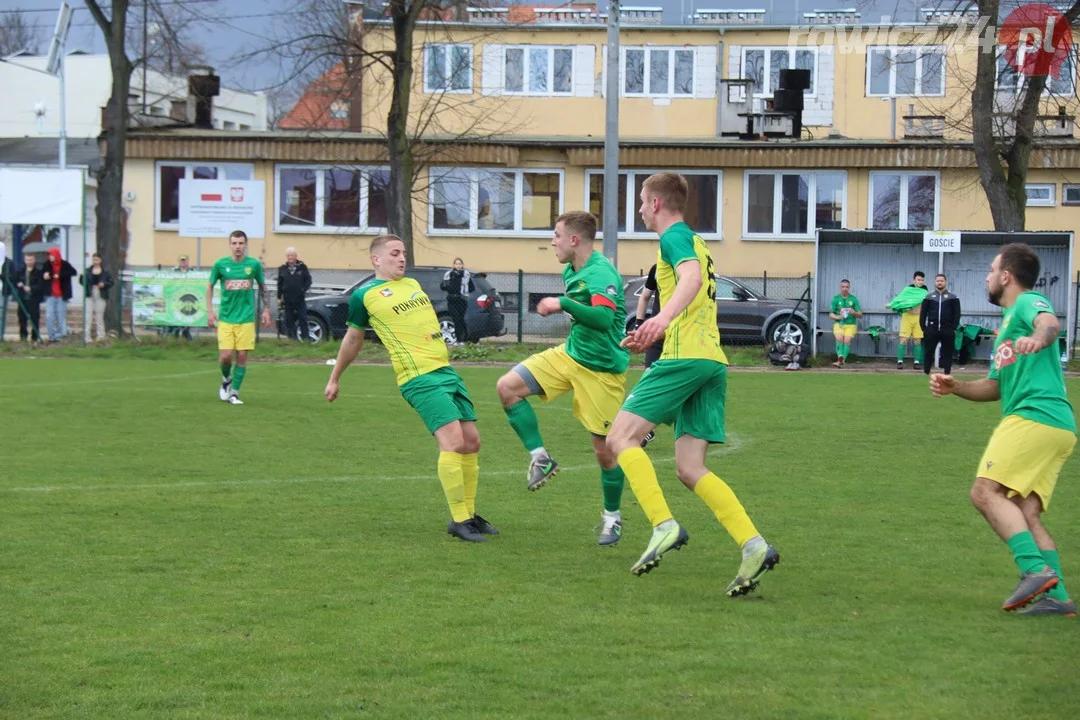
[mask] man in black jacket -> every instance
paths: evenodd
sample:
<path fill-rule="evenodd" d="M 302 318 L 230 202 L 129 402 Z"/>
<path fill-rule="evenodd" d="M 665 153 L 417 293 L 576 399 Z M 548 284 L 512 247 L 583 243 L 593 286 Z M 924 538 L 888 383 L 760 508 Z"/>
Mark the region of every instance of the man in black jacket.
<path fill-rule="evenodd" d="M 297 324 L 303 340 L 310 341 L 306 301 L 306 294 L 312 284 L 312 278 L 306 265 L 298 260 L 296 248 L 290 247 L 286 250 L 286 263 L 279 267 L 277 279 L 277 298 L 284 311 L 284 324 L 286 336 L 290 338 L 297 338 Z"/>
<path fill-rule="evenodd" d="M 959 324 L 961 313 L 961 305 L 959 297 L 947 290 L 947 277 L 943 274 L 938 274 L 935 279 L 935 290 L 928 294 L 921 306 L 920 317 L 920 325 L 923 329 L 925 354 L 924 372 L 929 375 L 933 365 L 935 350 L 939 343 L 941 347 L 940 365 L 946 376 L 950 373 L 954 352 L 955 334 Z"/>
<path fill-rule="evenodd" d="M 21 340 L 26 341 L 29 335 L 33 342 L 40 342 L 40 306 L 44 296 L 44 282 L 42 276 L 42 269 L 36 264 L 36 256 L 30 252 L 24 255 L 24 264 L 15 271 L 13 282 L 15 288 L 14 296 L 18 304 L 18 320 Z"/>

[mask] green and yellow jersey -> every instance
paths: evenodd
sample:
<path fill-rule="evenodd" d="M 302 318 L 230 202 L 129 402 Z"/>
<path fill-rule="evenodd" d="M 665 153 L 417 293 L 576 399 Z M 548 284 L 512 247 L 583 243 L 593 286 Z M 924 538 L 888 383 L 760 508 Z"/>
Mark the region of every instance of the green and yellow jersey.
<path fill-rule="evenodd" d="M 832 300 L 831 311 L 833 314 L 840 315 L 841 319 L 833 322 L 843 325 L 856 325 L 857 321 L 856 312 L 861 312 L 861 306 L 858 299 L 853 295 L 850 294 L 846 297 L 840 294 L 836 294 Z"/>
<path fill-rule="evenodd" d="M 1072 406 L 1067 399 L 1063 375 L 1060 363 L 1060 351 L 1056 341 L 1036 353 L 1028 355 L 1017 355 L 1014 348 L 1016 339 L 1031 335 L 1036 317 L 1042 312 L 1055 313 L 1049 300 L 1040 293 L 1029 291 L 1021 294 L 1012 306 L 1004 310 L 1002 323 L 995 342 L 989 378 L 998 380 L 1003 416 L 1015 415 L 1036 422 L 1073 432 L 1077 430 Z"/>
<path fill-rule="evenodd" d="M 583 266 L 576 272 L 571 263 L 564 266 L 563 277 L 566 289 L 565 296 L 571 300 L 587 307 L 607 307 L 613 310 L 613 319 L 609 326 L 601 330 L 592 328 L 574 319 L 565 345 L 567 354 L 578 363 L 591 370 L 619 374 L 625 372 L 629 363 L 629 351 L 619 346 L 625 336 L 626 313 L 621 277 L 615 267 L 600 252 L 594 251 Z"/>
<path fill-rule="evenodd" d="M 420 376 L 449 365 L 448 352 L 435 311 L 430 300 L 417 281 L 404 277 L 393 281 L 373 279 L 357 288 L 350 297 L 347 325 L 358 330 L 372 328 L 388 350 L 396 374 L 397 384 L 401 386 Z"/>
<path fill-rule="evenodd" d="M 230 255 L 215 261 L 210 274 L 209 283 L 213 285 L 221 281 L 221 299 L 217 318 L 223 322 L 233 324 L 253 323 L 256 318 L 256 308 L 254 283 L 264 286 L 264 277 L 262 264 L 258 260 L 247 257 L 237 263 Z"/>
<path fill-rule="evenodd" d="M 677 286 L 676 268 L 683 262 L 694 260 L 698 261 L 702 278 L 702 286 L 687 308 L 674 318 L 666 331 L 661 359 L 708 359 L 727 364 L 727 358 L 721 347 L 716 315 L 714 264 L 705 242 L 683 222 L 678 222 L 666 230 L 661 237 L 657 263 L 656 280 L 662 308 L 669 303 Z"/>

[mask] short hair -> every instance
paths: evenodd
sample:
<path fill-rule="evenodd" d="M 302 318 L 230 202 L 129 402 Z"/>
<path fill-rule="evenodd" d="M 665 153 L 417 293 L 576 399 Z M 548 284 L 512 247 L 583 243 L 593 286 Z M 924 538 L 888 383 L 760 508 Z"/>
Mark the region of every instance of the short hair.
<path fill-rule="evenodd" d="M 1000 259 L 1000 268 L 1009 272 L 1024 289 L 1032 289 L 1037 282 L 1040 272 L 1040 262 L 1038 257 L 1029 245 L 1022 243 L 1011 243 L 1002 247 L 999 253 Z"/>
<path fill-rule="evenodd" d="M 295 248 L 290 246 L 290 247 L 286 248 L 285 253 L 287 255 L 291 253 L 292 254 L 297 254 L 297 252 Z"/>
<path fill-rule="evenodd" d="M 231 232 L 229 238 L 230 240 L 235 237 L 243 238 L 246 244 L 248 241 L 248 237 L 243 230 L 238 229 Z"/>
<path fill-rule="evenodd" d="M 662 205 L 672 212 L 682 213 L 686 207 L 689 193 L 687 181 L 680 174 L 664 172 L 652 175 L 644 181 L 643 188 L 650 194 L 661 199 Z"/>
<path fill-rule="evenodd" d="M 585 211 L 569 211 L 560 215 L 557 219 L 556 223 L 563 222 L 565 228 L 573 234 L 576 234 L 586 241 L 591 242 L 595 240 L 597 229 L 597 222 L 596 218 L 592 213 Z"/>
<path fill-rule="evenodd" d="M 845 278 L 845 279 L 840 280 L 841 284 L 846 283 L 851 284 L 849 280 Z"/>
<path fill-rule="evenodd" d="M 372 240 L 369 247 L 369 253 L 374 254 L 385 246 L 389 241 L 396 241 L 403 242 L 399 236 L 392 234 L 383 234 L 375 237 Z"/>
<path fill-rule="evenodd" d="M 916 271 L 913 275 L 913 280 L 914 278 L 918 278 L 920 277 L 925 279 L 925 273 L 922 271 Z"/>
<path fill-rule="evenodd" d="M 936 275 L 936 279 L 938 277 L 942 278 L 947 279 L 947 276 L 943 273 L 939 273 Z"/>

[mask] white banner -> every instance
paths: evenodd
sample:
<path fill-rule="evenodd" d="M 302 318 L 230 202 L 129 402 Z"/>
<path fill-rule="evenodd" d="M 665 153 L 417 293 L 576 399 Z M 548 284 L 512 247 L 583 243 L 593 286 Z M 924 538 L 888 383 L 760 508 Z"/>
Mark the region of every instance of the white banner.
<path fill-rule="evenodd" d="M 923 236 L 923 252 L 961 252 L 961 232 L 955 231 L 924 231 Z"/>
<path fill-rule="evenodd" d="M 84 188 L 83 169 L 50 169 L 0 168 L 0 224 L 38 224 L 78 226 L 83 225 Z"/>
<path fill-rule="evenodd" d="M 179 183 L 179 232 L 180 236 L 208 238 L 227 238 L 234 230 L 242 230 L 251 238 L 263 238 L 265 234 L 265 182 L 259 181 L 181 179 Z"/>

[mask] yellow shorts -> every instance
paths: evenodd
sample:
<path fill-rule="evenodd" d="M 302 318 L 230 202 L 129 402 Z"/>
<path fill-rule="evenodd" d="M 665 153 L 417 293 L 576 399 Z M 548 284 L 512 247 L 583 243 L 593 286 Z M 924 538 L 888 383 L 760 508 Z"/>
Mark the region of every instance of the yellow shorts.
<path fill-rule="evenodd" d="M 841 335 L 845 338 L 850 339 L 855 337 L 857 330 L 857 325 L 851 324 L 847 325 L 843 325 L 839 323 L 834 323 L 833 328 L 833 332 L 834 336 Z"/>
<path fill-rule="evenodd" d="M 575 416 L 589 432 L 599 436 L 606 436 L 624 401 L 626 375 L 594 371 L 579 364 L 568 355 L 563 344 L 531 356 L 522 363 L 544 390 L 542 400 L 549 402 L 570 391 L 574 393 L 573 407 Z"/>
<path fill-rule="evenodd" d="M 901 317 L 899 336 L 901 340 L 908 338 L 923 339 L 924 334 L 919 322 L 921 314 L 917 313 L 904 313 Z"/>
<path fill-rule="evenodd" d="M 218 321 L 217 326 L 217 333 L 219 350 L 254 350 L 256 334 L 254 322 L 236 324 Z"/>
<path fill-rule="evenodd" d="M 1009 489 L 1009 497 L 1020 496 L 1025 498 L 1033 492 L 1040 497 L 1044 511 L 1049 505 L 1060 470 L 1071 454 L 1077 439 L 1075 434 L 1069 431 L 1029 420 L 1016 415 L 1009 415 L 1002 420 L 993 433 L 978 467 L 977 476 L 989 479 Z"/>

